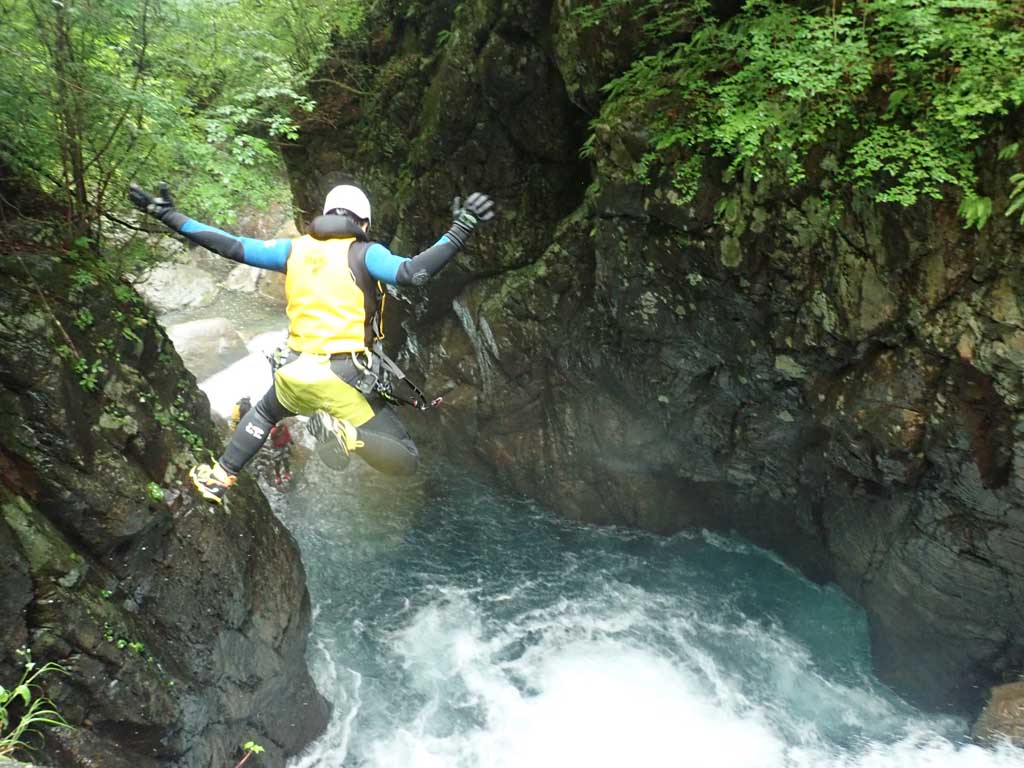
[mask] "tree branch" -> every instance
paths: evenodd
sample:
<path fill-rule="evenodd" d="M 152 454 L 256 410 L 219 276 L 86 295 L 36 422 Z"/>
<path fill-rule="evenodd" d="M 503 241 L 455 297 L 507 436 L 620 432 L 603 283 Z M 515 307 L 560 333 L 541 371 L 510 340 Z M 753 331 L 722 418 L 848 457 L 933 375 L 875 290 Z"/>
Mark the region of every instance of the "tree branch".
<path fill-rule="evenodd" d="M 105 210 L 102 214 L 103 217 L 127 229 L 151 235 L 156 234 L 166 234 L 166 230 L 156 230 L 144 228 L 126 221 Z"/>
<path fill-rule="evenodd" d="M 367 96 L 371 95 L 370 92 L 361 90 L 337 80 L 326 78 L 316 78 L 308 81 L 309 83 L 328 84 L 333 85 L 358 95 Z"/>

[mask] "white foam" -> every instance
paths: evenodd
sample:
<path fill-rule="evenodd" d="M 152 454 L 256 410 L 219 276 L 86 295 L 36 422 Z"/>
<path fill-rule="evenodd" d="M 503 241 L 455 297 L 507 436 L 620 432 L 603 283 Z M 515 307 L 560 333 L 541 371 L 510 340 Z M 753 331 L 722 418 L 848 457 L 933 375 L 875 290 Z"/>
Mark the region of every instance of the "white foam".
<path fill-rule="evenodd" d="M 955 744 L 928 727 L 924 718 L 914 723 L 916 730 L 891 743 L 873 740 L 847 751 L 831 745 L 802 713 L 789 713 L 784 705 L 799 700 L 805 683 L 810 707 L 821 708 L 825 717 L 843 718 L 845 699 L 855 720 L 869 716 L 897 719 L 891 705 L 873 693 L 831 684 L 809 669 L 810 660 L 796 647 L 771 637 L 740 640 L 767 653 L 765 661 L 776 667 L 768 676 L 787 690 L 779 702 L 754 702 L 717 669 L 714 657 L 692 648 L 684 660 L 638 641 L 645 633 L 624 631 L 629 619 L 589 613 L 570 603 L 529 614 L 527 620 L 486 637 L 482 615 L 467 596 L 451 593 L 418 611 L 392 641 L 422 706 L 360 750 L 361 764 L 378 768 L 624 768 L 680 768 L 1023 768 L 1022 753 L 1008 748 L 995 751 Z M 501 661 L 499 651 L 525 632 L 544 636 L 514 659 Z M 763 631 L 750 623 L 744 633 Z"/>
<path fill-rule="evenodd" d="M 247 344 L 250 354 L 199 383 L 199 387 L 205 392 L 210 402 L 211 412 L 225 418 L 230 415 L 235 403 L 244 396 L 248 396 L 254 403 L 263 396 L 272 384 L 272 373 L 266 356 L 284 342 L 287 337 L 287 331 L 273 331 L 256 335 Z"/>
<path fill-rule="evenodd" d="M 452 613 L 432 605 L 397 639 L 418 690 L 435 693 L 412 722 L 371 746 L 370 766 L 479 766 L 489 768 L 587 766 L 593 768 L 633 765 L 654 768 L 680 766 L 680 742 L 688 744 L 687 766 L 712 759 L 718 768 L 742 768 L 782 754 L 785 746 L 756 712 L 738 713 L 706 705 L 707 695 L 697 677 L 649 650 L 606 640 L 580 640 L 532 650 L 515 661 L 495 666 L 490 659 L 498 643 L 484 640 L 474 631 L 480 622 L 463 623 L 455 618 L 465 615 L 465 605 L 451 605 Z M 477 705 L 486 724 L 441 737 L 445 725 L 436 719 L 455 698 L 456 703 Z M 526 682 L 527 693 L 511 681 L 517 678 Z"/>

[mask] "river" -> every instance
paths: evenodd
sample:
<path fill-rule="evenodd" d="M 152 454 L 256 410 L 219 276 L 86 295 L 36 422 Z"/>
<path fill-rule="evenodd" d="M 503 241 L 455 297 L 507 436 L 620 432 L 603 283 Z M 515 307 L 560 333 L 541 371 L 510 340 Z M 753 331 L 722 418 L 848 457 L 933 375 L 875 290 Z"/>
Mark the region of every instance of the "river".
<path fill-rule="evenodd" d="M 865 614 L 835 587 L 813 584 L 771 554 L 734 537 L 694 530 L 666 538 L 621 528 L 600 528 L 571 522 L 525 498 L 504 493 L 488 480 L 429 455 L 426 469 L 412 482 L 379 476 L 357 461 L 340 475 L 311 461 L 286 492 L 264 485 L 273 507 L 300 543 L 315 616 L 307 655 L 319 688 L 336 705 L 329 730 L 288 768 L 681 768 L 1021 768 L 1024 756 L 1014 748 L 984 749 L 968 743 L 968 722 L 917 712 L 872 675 Z M 281 335 L 260 322 L 248 344 L 253 353 L 200 383 L 222 416 L 241 393 L 259 396 L 270 377 L 261 353 Z M 201 313 L 207 317 L 226 310 L 216 305 Z"/>
<path fill-rule="evenodd" d="M 696 531 L 665 538 L 625 529 L 599 528 L 566 521 L 527 499 L 503 494 L 486 481 L 465 476 L 458 467 L 437 462 L 415 488 L 402 488 L 367 471 L 340 478 L 312 465 L 289 494 L 267 493 L 301 545 L 316 617 L 308 655 L 319 687 L 337 706 L 331 730 L 289 768 L 356 766 L 427 768 L 593 768 L 706 766 L 710 768 L 967 767 L 1024 766 L 1016 750 L 988 751 L 966 743 L 967 722 L 919 713 L 880 684 L 871 673 L 865 614 L 835 587 L 814 585 L 772 555 L 737 538 Z"/>

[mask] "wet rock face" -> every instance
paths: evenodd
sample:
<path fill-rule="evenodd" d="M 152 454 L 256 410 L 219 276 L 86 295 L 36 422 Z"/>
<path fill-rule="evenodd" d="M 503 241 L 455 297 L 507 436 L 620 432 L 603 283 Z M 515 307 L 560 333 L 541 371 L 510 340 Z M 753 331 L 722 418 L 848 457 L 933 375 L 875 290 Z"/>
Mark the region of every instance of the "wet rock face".
<path fill-rule="evenodd" d="M 1024 362 L 1024 234 L 1010 221 L 995 216 L 980 235 L 962 230 L 952 200 L 905 209 L 873 204 L 848 191 L 822 200 L 814 179 L 796 191 L 767 178 L 755 188 L 727 186 L 711 163 L 695 200 L 683 206 L 671 188 L 635 185 L 630 169 L 646 149 L 641 135 L 628 125 L 603 128 L 596 138 L 592 166 L 572 162 L 584 117 L 600 108 L 601 85 L 631 62 L 635 32 L 625 23 L 615 33 L 581 26 L 572 1 L 514 13 L 516 4 L 486 4 L 454 21 L 437 46 L 442 3 L 430 4 L 411 29 L 394 7 L 380 7 L 373 47 L 380 88 L 405 114 L 398 143 L 345 143 L 374 129 L 375 100 L 347 101 L 343 120 L 308 127 L 304 144 L 288 157 L 298 197 L 315 201 L 339 169 L 368 188 L 381 214 L 374 228 L 401 244 L 428 242 L 448 225 L 438 201 L 461 186 L 493 192 L 501 212 L 427 291 L 404 296 L 405 360 L 447 399 L 440 423 L 406 419 L 435 450 L 485 459 L 511 484 L 579 520 L 636 525 L 665 533 L 692 526 L 733 528 L 786 556 L 816 578 L 835 579 L 868 610 L 876 667 L 899 691 L 927 707 L 978 710 L 988 685 L 1013 679 L 1024 667 L 1024 462 L 1021 403 Z M 732 199 L 729 215 L 716 219 L 713 207 L 724 195 Z M 527 118 L 525 84 L 537 89 Z M 728 16 L 737 4 L 718 3 L 717 11 Z"/>
<path fill-rule="evenodd" d="M 19 678 L 17 647 L 28 646 L 37 662 L 58 661 L 68 672 L 43 678 L 46 693 L 76 730 L 49 732 L 41 761 L 67 766 L 141 767 L 154 766 L 210 767 L 232 765 L 241 757 L 240 745 L 251 739 L 266 747 L 260 765 L 280 766 L 322 731 L 329 711 L 306 670 L 304 656 L 310 613 L 305 577 L 294 540 L 275 518 L 253 481 L 243 478 L 223 508 L 213 510 L 189 491 L 185 474 L 199 443 L 219 448 L 206 403 L 152 315 L 129 291 L 115 296 L 110 286 L 99 285 L 84 293 L 72 290 L 67 266 L 46 253 L 33 253 L 0 260 L 0 509 L 0 685 Z"/>

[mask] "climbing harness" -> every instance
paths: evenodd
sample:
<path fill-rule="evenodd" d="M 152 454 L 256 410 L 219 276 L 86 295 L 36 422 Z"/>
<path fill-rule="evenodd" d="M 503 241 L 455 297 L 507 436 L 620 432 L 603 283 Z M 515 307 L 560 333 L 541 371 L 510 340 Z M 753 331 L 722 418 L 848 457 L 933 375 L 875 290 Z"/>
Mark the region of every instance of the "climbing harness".
<path fill-rule="evenodd" d="M 384 338 L 383 321 L 387 292 L 378 280 L 376 286 L 377 305 L 369 324 L 372 335 L 372 344 L 370 349 L 351 353 L 352 362 L 361 375 L 355 386 L 365 394 L 378 393 L 383 399 L 396 405 L 410 405 L 422 411 L 439 407 L 444 403 L 441 396 L 431 398 L 426 395 L 421 388 L 411 381 L 393 359 L 384 353 L 382 343 Z M 403 396 L 396 391 L 396 386 L 403 383 L 414 393 L 412 397 Z"/>
<path fill-rule="evenodd" d="M 396 405 L 409 405 L 423 411 L 443 405 L 443 398 L 439 396 L 434 398 L 428 397 L 418 385 L 411 381 L 393 359 L 385 354 L 379 341 L 373 342 L 373 349 L 347 353 L 358 376 L 351 384 L 364 395 L 378 394 L 387 401 Z M 284 366 L 295 353 L 285 343 L 265 355 L 273 374 Z M 412 391 L 412 397 L 401 395 L 395 388 L 403 383 Z"/>
<path fill-rule="evenodd" d="M 420 387 L 411 381 L 397 363 L 383 352 L 379 341 L 374 341 L 373 350 L 350 353 L 352 362 L 360 376 L 353 385 L 366 395 L 376 392 L 384 399 L 398 405 L 410 405 L 422 411 L 439 407 L 443 404 L 443 397 L 429 398 Z M 414 393 L 411 397 L 400 394 L 396 388 L 403 383 Z"/>

